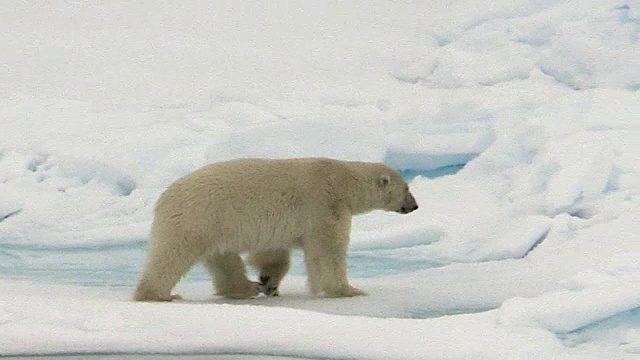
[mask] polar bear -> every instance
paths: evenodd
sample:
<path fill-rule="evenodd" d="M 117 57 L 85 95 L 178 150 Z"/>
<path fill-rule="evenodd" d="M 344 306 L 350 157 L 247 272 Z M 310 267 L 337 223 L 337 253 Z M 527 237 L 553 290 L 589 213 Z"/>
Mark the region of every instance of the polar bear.
<path fill-rule="evenodd" d="M 278 295 L 278 285 L 289 269 L 291 248 L 302 248 L 310 292 L 328 297 L 345 297 L 366 294 L 362 291 L 351 286 L 347 278 L 347 255 L 352 216 L 378 209 L 406 214 L 416 210 L 418 206 L 406 183 L 397 171 L 381 163 L 346 161 L 323 158 L 301 158 L 297 159 L 242 159 L 210 164 L 177 180 L 162 193 L 156 204 L 146 263 L 138 282 L 134 297 L 138 301 L 168 301 L 180 297 L 170 293 L 180 279 L 195 263 L 202 261 L 213 279 L 216 294 L 230 298 L 251 298 L 262 292 L 268 295 Z M 260 283 L 247 279 L 244 261 L 240 256 L 248 252 L 248 261 L 259 273 Z"/>

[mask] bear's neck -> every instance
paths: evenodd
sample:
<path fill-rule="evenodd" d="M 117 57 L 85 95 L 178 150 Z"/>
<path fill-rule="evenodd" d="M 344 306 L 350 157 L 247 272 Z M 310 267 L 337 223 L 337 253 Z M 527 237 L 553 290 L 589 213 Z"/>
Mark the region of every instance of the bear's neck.
<path fill-rule="evenodd" d="M 372 182 L 371 175 L 362 169 L 354 169 L 345 180 L 346 184 L 341 185 L 341 188 L 345 190 L 345 201 L 350 210 L 352 215 L 364 214 L 380 208 L 381 200 L 380 202 L 378 191 L 375 187 L 375 181 Z"/>

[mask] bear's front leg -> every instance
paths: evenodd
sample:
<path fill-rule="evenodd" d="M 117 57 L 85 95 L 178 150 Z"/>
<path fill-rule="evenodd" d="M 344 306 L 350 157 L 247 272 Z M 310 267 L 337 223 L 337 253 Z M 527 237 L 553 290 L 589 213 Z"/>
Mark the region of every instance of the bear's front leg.
<path fill-rule="evenodd" d="M 305 264 L 307 271 L 308 280 L 311 292 L 315 294 L 323 294 L 327 297 L 349 297 L 366 295 L 365 292 L 350 285 L 347 278 L 347 254 L 350 232 L 351 216 L 344 216 L 334 222 L 322 224 L 316 228 L 312 236 L 303 240 L 303 247 Z"/>

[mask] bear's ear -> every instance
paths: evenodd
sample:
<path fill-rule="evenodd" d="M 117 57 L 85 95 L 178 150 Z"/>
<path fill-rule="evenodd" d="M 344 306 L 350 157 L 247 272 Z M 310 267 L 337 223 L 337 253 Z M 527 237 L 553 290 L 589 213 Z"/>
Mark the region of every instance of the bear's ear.
<path fill-rule="evenodd" d="M 378 180 L 378 185 L 383 188 L 389 185 L 390 181 L 390 177 L 387 175 L 382 175 Z"/>

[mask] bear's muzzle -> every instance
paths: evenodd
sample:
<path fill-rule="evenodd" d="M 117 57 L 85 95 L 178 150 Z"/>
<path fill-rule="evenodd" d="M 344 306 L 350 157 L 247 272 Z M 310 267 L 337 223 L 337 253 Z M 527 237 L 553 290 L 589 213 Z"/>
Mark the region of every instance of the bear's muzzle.
<path fill-rule="evenodd" d="M 415 199 L 411 193 L 407 193 L 403 202 L 403 203 L 400 208 L 397 212 L 403 214 L 407 214 L 412 212 L 419 208 Z"/>

